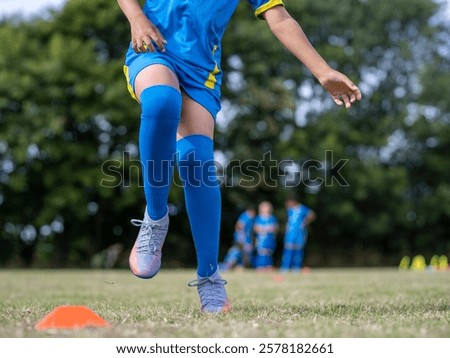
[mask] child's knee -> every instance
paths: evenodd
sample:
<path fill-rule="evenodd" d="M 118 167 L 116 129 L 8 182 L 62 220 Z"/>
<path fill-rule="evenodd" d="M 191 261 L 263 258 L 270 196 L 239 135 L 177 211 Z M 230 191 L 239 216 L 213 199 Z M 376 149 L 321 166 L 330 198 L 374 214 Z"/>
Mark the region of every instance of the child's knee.
<path fill-rule="evenodd" d="M 209 137 L 201 135 L 193 135 L 180 139 L 177 143 L 177 149 L 179 157 L 179 161 L 186 166 L 191 167 L 195 167 L 202 163 L 202 165 L 209 164 L 214 164 L 213 158 L 214 154 L 213 149 L 213 142 Z"/>
<path fill-rule="evenodd" d="M 165 85 L 157 85 L 146 88 L 141 94 L 140 100 L 143 118 L 150 118 L 173 119 L 179 120 L 181 114 L 182 98 L 180 92 L 173 87 Z"/>

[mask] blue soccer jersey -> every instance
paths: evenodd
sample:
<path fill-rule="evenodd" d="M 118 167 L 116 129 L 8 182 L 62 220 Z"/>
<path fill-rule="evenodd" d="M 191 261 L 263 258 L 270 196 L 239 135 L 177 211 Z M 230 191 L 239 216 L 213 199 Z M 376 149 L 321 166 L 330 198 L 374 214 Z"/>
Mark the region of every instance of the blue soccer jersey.
<path fill-rule="evenodd" d="M 181 86 L 187 94 L 210 111 L 214 118 L 220 108 L 220 89 L 222 78 L 220 63 L 221 57 L 221 41 L 226 28 L 238 5 L 240 0 L 147 0 L 143 9 L 145 14 L 159 30 L 167 41 L 166 52 L 162 53 L 157 47 L 155 53 L 134 53 L 131 44 L 127 53 L 124 69 L 131 95 L 135 98 L 134 87 L 136 75 L 144 68 L 152 64 L 159 64 L 166 65 L 177 75 Z M 261 17 L 264 12 L 276 6 L 283 5 L 283 0 L 248 0 L 252 6 L 257 17 Z"/>
<path fill-rule="evenodd" d="M 270 251 L 274 251 L 276 246 L 276 239 L 275 235 L 277 227 L 277 222 L 276 217 L 272 215 L 265 217 L 258 215 L 255 220 L 255 224 L 254 224 L 256 235 L 256 247 L 257 251 L 262 249 L 266 249 Z"/>
<path fill-rule="evenodd" d="M 288 209 L 287 213 L 288 215 L 288 220 L 284 239 L 285 245 L 292 246 L 303 246 L 305 242 L 306 238 L 306 233 L 304 227 L 304 222 L 306 218 L 310 212 L 310 209 L 304 205 L 298 205 Z"/>
<path fill-rule="evenodd" d="M 239 216 L 238 221 L 239 226 L 240 225 L 241 229 L 235 231 L 235 241 L 240 243 L 243 244 L 251 245 L 252 243 L 252 234 L 254 221 L 254 217 L 250 216 L 246 211 Z"/>
<path fill-rule="evenodd" d="M 239 3 L 239 0 L 147 0 L 144 7 L 145 14 L 150 19 L 163 35 L 168 42 L 166 48 L 167 53 L 179 58 L 189 65 L 207 70 L 209 74 L 204 80 L 205 87 L 212 89 L 221 84 L 220 68 L 221 50 L 221 41 L 226 28 Z M 248 0 L 254 8 L 256 16 L 260 16 L 264 12 L 275 6 L 283 4 L 282 0 Z"/>

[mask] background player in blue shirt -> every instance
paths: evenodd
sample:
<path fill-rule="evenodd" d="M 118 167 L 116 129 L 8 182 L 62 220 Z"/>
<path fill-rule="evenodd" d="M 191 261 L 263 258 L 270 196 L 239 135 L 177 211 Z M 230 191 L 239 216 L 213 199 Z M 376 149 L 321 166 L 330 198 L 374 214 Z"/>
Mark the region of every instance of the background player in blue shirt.
<path fill-rule="evenodd" d="M 277 220 L 273 214 L 272 215 L 273 209 L 271 202 L 265 201 L 258 206 L 258 215 L 255 219 L 254 227 L 254 231 L 256 235 L 255 240 L 255 246 L 256 254 L 254 263 L 257 270 L 273 270 L 273 256 L 276 246 L 276 235 L 278 228 Z"/>
<path fill-rule="evenodd" d="M 282 257 L 281 270 L 283 272 L 287 272 L 291 269 L 293 271 L 299 271 L 302 266 L 304 255 L 304 249 L 307 238 L 307 231 L 306 227 L 316 219 L 316 214 L 306 206 L 300 203 L 296 197 L 292 196 L 286 200 L 287 216 L 287 222 L 284 240 L 284 248 Z"/>
<path fill-rule="evenodd" d="M 235 242 L 240 244 L 242 248 L 241 253 L 242 263 L 245 267 L 249 266 L 251 262 L 251 258 L 253 251 L 253 228 L 256 212 L 253 207 L 249 207 L 245 212 L 241 214 L 236 223 L 235 227 L 234 238 Z"/>
<path fill-rule="evenodd" d="M 147 205 L 143 220 L 134 220 L 133 224 L 141 227 L 129 260 L 131 271 L 139 278 L 152 278 L 160 269 L 162 248 L 168 229 L 167 201 L 173 172 L 175 152 L 180 177 L 184 186 L 185 200 L 198 260 L 197 277 L 189 286 L 197 286 L 203 312 L 228 312 L 231 307 L 218 268 L 219 235 L 221 207 L 220 188 L 214 175 L 213 144 L 212 140 L 216 115 L 220 108 L 220 88 L 222 77 L 220 62 L 222 35 L 240 0 L 146 0 L 143 10 L 137 0 L 118 0 L 119 5 L 130 23 L 131 31 L 131 42 L 125 60 L 124 70 L 131 95 L 141 104 L 141 115 L 139 145 L 145 196 Z M 282 0 L 248 0 L 258 18 L 265 20 L 273 33 L 299 61 L 306 65 L 338 105 L 344 105 L 348 108 L 362 97 L 358 87 L 344 75 L 330 67 L 311 45 L 299 25 L 285 9 Z"/>
<path fill-rule="evenodd" d="M 250 266 L 252 253 L 253 253 L 253 226 L 256 213 L 254 207 L 248 207 L 239 217 L 235 226 L 233 246 L 229 249 L 223 263 L 222 270 L 228 270 L 236 266 L 242 266 L 246 267 Z"/>
<path fill-rule="evenodd" d="M 234 242 L 228 251 L 223 261 L 221 268 L 222 271 L 230 270 L 235 267 L 250 267 L 253 250 L 253 225 L 256 213 L 254 207 L 248 207 L 239 217 L 234 228 Z"/>

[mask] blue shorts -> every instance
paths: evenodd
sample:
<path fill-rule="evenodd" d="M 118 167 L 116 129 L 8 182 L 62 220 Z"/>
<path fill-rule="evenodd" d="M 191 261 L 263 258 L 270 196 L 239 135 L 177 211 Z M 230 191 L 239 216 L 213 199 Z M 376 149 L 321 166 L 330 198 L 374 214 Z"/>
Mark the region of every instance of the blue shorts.
<path fill-rule="evenodd" d="M 272 255 L 259 255 L 257 254 L 255 258 L 254 264 L 255 268 L 265 268 L 272 267 L 273 265 L 273 259 Z"/>
<path fill-rule="evenodd" d="M 190 97 L 209 111 L 215 120 L 217 115 L 221 108 L 220 93 L 218 86 L 214 86 L 216 79 L 214 78 L 215 74 L 205 73 L 200 69 L 184 62 L 174 56 L 167 53 L 155 52 L 135 53 L 130 43 L 130 46 L 126 54 L 125 60 L 124 71 L 127 81 L 129 91 L 132 97 L 137 100 L 135 93 L 135 81 L 138 74 L 145 68 L 151 65 L 158 64 L 168 67 L 177 77 L 179 81 L 181 89 Z M 215 82 L 210 86 L 211 80 Z"/>

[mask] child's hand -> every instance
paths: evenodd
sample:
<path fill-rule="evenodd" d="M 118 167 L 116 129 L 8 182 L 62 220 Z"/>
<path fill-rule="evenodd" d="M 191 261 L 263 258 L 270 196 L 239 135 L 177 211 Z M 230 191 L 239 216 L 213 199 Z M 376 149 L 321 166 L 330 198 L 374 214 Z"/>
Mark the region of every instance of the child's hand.
<path fill-rule="evenodd" d="M 362 100 L 362 95 L 359 89 L 348 77 L 341 73 L 337 71 L 331 69 L 318 77 L 318 79 L 322 86 L 329 92 L 333 99 L 336 104 L 340 106 L 344 104 L 347 109 L 357 100 Z"/>
<path fill-rule="evenodd" d="M 155 43 L 162 52 L 165 52 L 165 45 L 167 42 L 162 35 L 156 26 L 142 13 L 135 17 L 131 22 L 131 37 L 133 48 L 136 53 L 145 52 L 156 52 L 155 46 L 152 44 Z"/>

